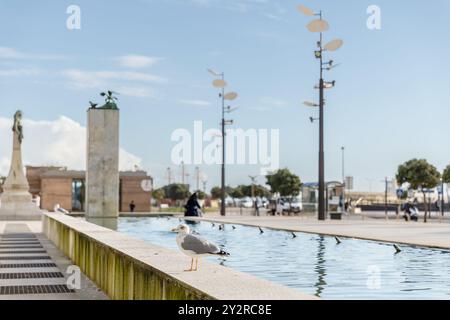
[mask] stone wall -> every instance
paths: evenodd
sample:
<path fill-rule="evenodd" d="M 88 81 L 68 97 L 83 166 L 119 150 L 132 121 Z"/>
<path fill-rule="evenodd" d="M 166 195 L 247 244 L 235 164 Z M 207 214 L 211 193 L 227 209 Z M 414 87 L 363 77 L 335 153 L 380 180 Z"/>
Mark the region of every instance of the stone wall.
<path fill-rule="evenodd" d="M 53 211 L 55 204 L 60 204 L 61 207 L 68 210 L 72 210 L 72 178 L 52 178 L 43 178 L 41 181 L 41 201 L 40 205 L 43 210 Z"/>
<path fill-rule="evenodd" d="M 129 176 L 125 177 L 121 177 L 120 182 L 121 180 L 120 212 L 130 212 L 129 205 L 133 200 L 136 206 L 135 212 L 150 212 L 150 208 L 151 192 L 145 192 L 142 190 L 141 183 L 143 179 L 142 176 L 137 176 L 135 177 Z"/>

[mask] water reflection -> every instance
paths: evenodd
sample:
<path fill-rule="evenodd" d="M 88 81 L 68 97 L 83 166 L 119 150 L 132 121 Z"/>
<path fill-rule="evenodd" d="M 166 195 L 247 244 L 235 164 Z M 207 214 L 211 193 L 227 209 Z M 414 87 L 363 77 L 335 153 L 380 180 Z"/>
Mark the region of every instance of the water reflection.
<path fill-rule="evenodd" d="M 262 234 L 254 227 L 240 226 L 234 230 L 231 224 L 219 231 L 219 223 L 214 225 L 209 222 L 196 222 L 189 226 L 204 238 L 218 244 L 231 254 L 226 260 L 215 257 L 207 257 L 208 262 L 218 264 L 296 289 L 301 292 L 328 299 L 449 299 L 450 287 L 450 256 L 449 251 L 427 249 L 402 246 L 402 253 L 398 255 L 393 254 L 392 245 L 352 239 L 344 239 L 338 246 L 332 237 L 298 233 L 296 238 L 292 238 L 290 234 L 282 231 L 267 230 Z M 169 231 L 180 224 L 179 219 L 131 218 L 119 218 L 118 231 L 173 250 L 178 250 L 174 234 Z M 367 286 L 369 275 L 366 271 L 376 266 L 380 272 L 381 287 L 374 290 Z"/>
<path fill-rule="evenodd" d="M 112 230 L 117 231 L 118 229 L 118 218 L 98 218 L 86 217 L 86 221 Z"/>
<path fill-rule="evenodd" d="M 317 255 L 316 257 L 317 263 L 315 269 L 316 272 L 318 277 L 316 282 L 314 286 L 316 289 L 315 295 L 318 297 L 321 297 L 324 290 L 327 284 L 325 280 L 326 273 L 325 262 L 325 239 L 323 236 L 319 236 L 318 241 L 317 239 L 318 245 Z"/>

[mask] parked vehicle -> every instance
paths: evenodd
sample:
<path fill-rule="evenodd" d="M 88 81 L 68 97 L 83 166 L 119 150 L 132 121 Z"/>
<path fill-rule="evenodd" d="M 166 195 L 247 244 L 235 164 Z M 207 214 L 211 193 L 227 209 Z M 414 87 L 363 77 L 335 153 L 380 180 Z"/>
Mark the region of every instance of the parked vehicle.
<path fill-rule="evenodd" d="M 283 213 L 288 213 L 286 214 L 294 213 L 298 213 L 302 212 L 302 203 L 300 198 L 298 197 L 288 198 L 290 197 L 285 197 L 281 198 L 283 209 Z"/>
<path fill-rule="evenodd" d="M 253 208 L 254 204 L 253 200 L 249 197 L 248 197 L 241 199 L 241 206 L 244 208 Z"/>
<path fill-rule="evenodd" d="M 298 197 L 293 197 L 290 203 L 290 211 L 295 213 L 299 213 L 303 211 L 302 203 L 300 198 Z"/>
<path fill-rule="evenodd" d="M 266 208 L 267 209 L 269 204 L 269 200 L 265 197 L 262 197 L 261 199 L 262 207 Z"/>
<path fill-rule="evenodd" d="M 267 206 L 267 213 L 272 215 L 276 215 L 276 213 L 277 199 L 273 198 L 269 200 Z"/>

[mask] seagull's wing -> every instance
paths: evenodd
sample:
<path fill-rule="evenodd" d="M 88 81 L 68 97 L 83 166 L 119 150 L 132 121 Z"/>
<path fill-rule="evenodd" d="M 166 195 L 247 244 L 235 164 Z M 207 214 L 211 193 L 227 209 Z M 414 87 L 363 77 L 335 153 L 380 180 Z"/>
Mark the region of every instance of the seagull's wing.
<path fill-rule="evenodd" d="M 189 251 L 195 252 L 197 254 L 216 254 L 221 252 L 220 248 L 216 245 L 204 239 L 191 234 L 187 234 L 184 238 L 181 244 L 182 249 Z"/>

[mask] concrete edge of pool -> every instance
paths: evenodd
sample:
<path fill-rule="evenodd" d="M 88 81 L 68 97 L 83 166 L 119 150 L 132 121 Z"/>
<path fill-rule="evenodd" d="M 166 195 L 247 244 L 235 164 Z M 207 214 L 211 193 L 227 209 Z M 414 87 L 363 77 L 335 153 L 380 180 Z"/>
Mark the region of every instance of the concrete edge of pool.
<path fill-rule="evenodd" d="M 201 260 L 199 272 L 184 272 L 191 259 L 175 251 L 154 245 L 127 235 L 98 226 L 83 220 L 56 213 L 44 213 L 42 220 L 42 228 L 45 235 L 93 281 L 112 299 L 159 300 L 198 300 L 203 299 L 236 300 L 314 300 L 318 298 L 278 284 L 271 282 L 228 268 Z"/>
<path fill-rule="evenodd" d="M 249 227 L 259 227 L 275 231 L 295 232 L 325 236 L 347 238 L 366 241 L 370 241 L 389 244 L 396 244 L 429 249 L 446 250 L 450 250 L 450 225 L 447 226 L 438 224 L 421 224 L 415 225 L 426 231 L 426 227 L 433 227 L 437 226 L 444 228 L 448 231 L 448 239 L 440 238 L 438 243 L 436 239 L 432 240 L 427 239 L 423 240 L 417 240 L 417 235 L 410 234 L 406 235 L 398 234 L 394 236 L 392 235 L 370 235 L 364 234 L 367 230 L 363 229 L 359 230 L 357 226 L 353 226 L 351 230 L 338 229 L 332 230 L 334 226 L 323 224 L 312 226 L 304 226 L 300 225 L 290 226 L 271 225 L 270 223 L 262 223 L 256 220 L 251 222 L 245 221 L 240 221 L 236 219 L 225 219 L 218 217 L 182 217 L 183 219 L 193 221 L 199 221 L 221 223 L 231 225 L 239 225 Z M 376 226 L 381 227 L 389 227 L 389 225 L 384 225 L 377 222 Z M 408 229 L 404 226 L 397 231 Z M 337 227 L 347 227 L 350 225 L 340 225 Z M 373 226 L 367 223 L 368 227 L 372 228 Z M 328 226 L 329 230 L 324 229 Z M 411 238 L 405 239 L 406 236 Z"/>

